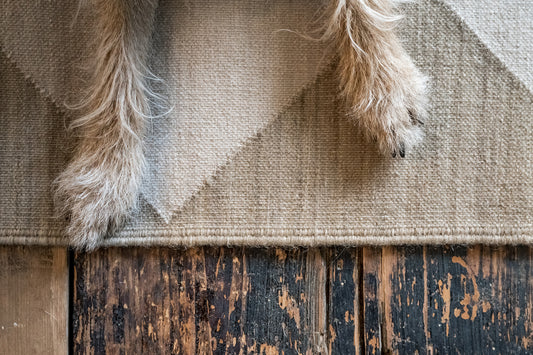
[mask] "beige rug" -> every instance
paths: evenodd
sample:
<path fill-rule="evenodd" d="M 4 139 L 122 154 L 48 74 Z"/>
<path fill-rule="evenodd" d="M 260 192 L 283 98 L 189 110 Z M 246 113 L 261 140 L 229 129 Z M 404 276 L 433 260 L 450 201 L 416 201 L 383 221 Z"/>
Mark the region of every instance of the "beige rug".
<path fill-rule="evenodd" d="M 481 1 L 457 0 L 423 0 L 402 7 L 406 17 L 400 29 L 403 41 L 419 67 L 431 78 L 431 111 L 424 127 L 426 141 L 404 159 L 381 158 L 373 145 L 363 142 L 360 132 L 347 121 L 336 98 L 337 90 L 331 60 L 323 55 L 325 49 L 295 33 L 306 29 L 321 1 L 251 0 L 209 1 L 161 0 L 152 58 L 153 70 L 166 81 L 158 90 L 168 97 L 172 113 L 151 123 L 147 153 L 150 165 L 142 193 L 141 209 L 119 234 L 108 237 L 104 245 L 322 245 L 484 243 L 533 243 L 533 9 L 529 0 Z M 0 6 L 0 244 L 65 244 L 61 233 L 65 221 L 54 219 L 50 184 L 68 162 L 70 150 L 64 126 L 70 121 L 64 104 L 74 99 L 85 75 L 81 69 L 88 41 L 85 29 L 92 21 L 77 9 L 77 1 L 6 0 Z"/>

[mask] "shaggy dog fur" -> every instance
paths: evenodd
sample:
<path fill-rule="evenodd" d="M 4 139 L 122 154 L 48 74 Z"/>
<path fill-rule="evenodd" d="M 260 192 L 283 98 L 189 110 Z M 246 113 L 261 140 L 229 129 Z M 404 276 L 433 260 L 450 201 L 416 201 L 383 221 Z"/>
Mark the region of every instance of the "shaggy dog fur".
<path fill-rule="evenodd" d="M 72 246 L 81 249 L 94 249 L 105 235 L 119 228 L 130 211 L 135 208 L 144 168 L 143 139 L 146 119 L 150 117 L 150 103 L 153 95 L 146 82 L 150 75 L 146 62 L 157 4 L 157 0 L 89 0 L 96 14 L 95 49 L 91 70 L 92 78 L 86 98 L 78 109 L 82 115 L 70 125 L 79 138 L 73 158 L 67 168 L 56 180 L 55 189 L 56 203 L 70 220 L 67 232 Z M 391 0 L 331 0 L 324 10 L 324 25 L 321 38 L 338 51 L 338 74 L 341 94 L 347 105 L 350 117 L 361 127 L 368 137 L 376 141 L 383 153 L 401 156 L 421 139 L 420 120 L 424 113 L 424 94 L 425 80 L 405 53 L 393 32 L 397 20 Z"/>

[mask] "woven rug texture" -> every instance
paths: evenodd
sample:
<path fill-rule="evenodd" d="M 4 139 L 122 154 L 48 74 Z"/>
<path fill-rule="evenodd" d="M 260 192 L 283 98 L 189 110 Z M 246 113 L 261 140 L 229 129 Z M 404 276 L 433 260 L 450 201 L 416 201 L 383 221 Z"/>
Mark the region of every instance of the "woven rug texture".
<path fill-rule="evenodd" d="M 146 152 L 149 164 L 140 198 L 140 207 L 118 234 L 107 237 L 103 245 L 163 245 L 182 246 L 213 245 L 285 246 L 477 243 L 496 244 L 533 244 L 533 7 L 528 0 L 422 0 L 400 6 L 405 17 L 398 30 L 405 47 L 419 68 L 430 78 L 430 110 L 424 126 L 425 141 L 403 159 L 381 156 L 374 145 L 365 141 L 357 128 L 348 120 L 340 103 L 333 62 L 321 44 L 303 37 L 323 2 L 316 0 L 247 0 L 210 1 L 160 0 L 150 62 L 154 72 L 164 80 L 156 89 L 167 98 L 171 113 L 150 122 Z M 65 221 L 55 218 L 50 184 L 65 167 L 73 149 L 65 128 L 72 118 L 66 106 L 75 101 L 87 78 L 83 59 L 90 55 L 91 18 L 73 1 L 4 0 L 0 9 L 0 244 L 64 245 Z"/>

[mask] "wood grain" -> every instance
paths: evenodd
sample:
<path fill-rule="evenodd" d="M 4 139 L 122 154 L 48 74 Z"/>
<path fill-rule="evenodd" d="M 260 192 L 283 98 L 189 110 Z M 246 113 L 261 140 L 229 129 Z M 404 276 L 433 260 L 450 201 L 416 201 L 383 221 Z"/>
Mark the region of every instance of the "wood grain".
<path fill-rule="evenodd" d="M 252 353 L 263 354 L 324 354 L 328 353 L 327 310 L 327 255 L 321 249 L 265 249 L 197 248 L 185 250 L 171 249 L 129 249 L 111 248 L 89 254 L 77 253 L 74 259 L 74 280 L 76 287 L 73 296 L 73 352 L 77 354 L 92 353 L 120 354 L 125 353 L 236 354 Z"/>
<path fill-rule="evenodd" d="M 524 247 L 474 247 L 387 247 L 379 249 L 364 248 L 364 271 L 365 295 L 365 343 L 369 353 L 413 354 L 417 353 L 442 354 L 525 354 L 533 352 L 533 278 L 532 249 Z M 373 297 L 374 291 L 381 296 Z"/>
<path fill-rule="evenodd" d="M 46 354 L 59 355 L 68 353 L 67 323 L 68 317 L 68 280 L 67 251 L 63 248 L 38 248 L 1 246 L 0 251 L 0 353 L 5 355 L 14 354 Z"/>
<path fill-rule="evenodd" d="M 533 278 L 532 249 L 523 247 L 457 247 L 411 247 L 296 249 L 210 248 L 180 249 L 108 249 L 89 254 L 76 254 L 74 264 L 73 353 L 82 353 L 279 354 L 499 354 L 527 354 L 533 352 Z"/>
<path fill-rule="evenodd" d="M 362 282 L 362 270 L 361 266 L 362 258 L 362 249 L 348 248 L 332 248 L 328 250 L 329 252 L 329 278 L 328 321 L 329 339 L 328 346 L 329 354 L 340 354 L 347 355 L 364 353 L 363 335 L 364 325 L 364 319 L 362 311 L 364 307 L 362 290 L 361 286 Z"/>

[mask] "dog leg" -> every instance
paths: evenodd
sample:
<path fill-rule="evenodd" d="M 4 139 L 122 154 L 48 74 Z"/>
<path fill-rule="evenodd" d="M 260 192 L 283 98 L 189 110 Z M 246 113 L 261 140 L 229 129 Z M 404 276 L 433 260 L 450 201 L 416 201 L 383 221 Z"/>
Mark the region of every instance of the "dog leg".
<path fill-rule="evenodd" d="M 341 94 L 350 110 L 350 115 L 360 126 L 368 138 L 376 140 L 382 153 L 405 156 L 405 152 L 421 140 L 422 132 L 420 128 L 421 120 L 424 116 L 426 100 L 425 95 L 426 79 L 418 70 L 403 49 L 393 30 L 400 17 L 394 14 L 393 3 L 389 0 L 332 0 L 327 11 L 328 17 L 324 35 L 336 48 L 339 60 L 338 71 Z"/>
<path fill-rule="evenodd" d="M 146 62 L 157 4 L 157 0 L 91 0 L 90 5 L 96 11 L 95 49 L 92 67 L 92 79 L 87 97 L 79 107 L 83 115 L 71 124 L 79 139 L 72 159 L 65 171 L 56 179 L 55 190 L 56 201 L 70 218 L 67 234 L 71 245 L 80 249 L 94 249 L 105 234 L 118 228 L 136 203 L 145 163 L 143 151 L 143 137 L 146 118 L 150 116 L 149 99 L 150 93 L 145 79 L 149 73 Z"/>

